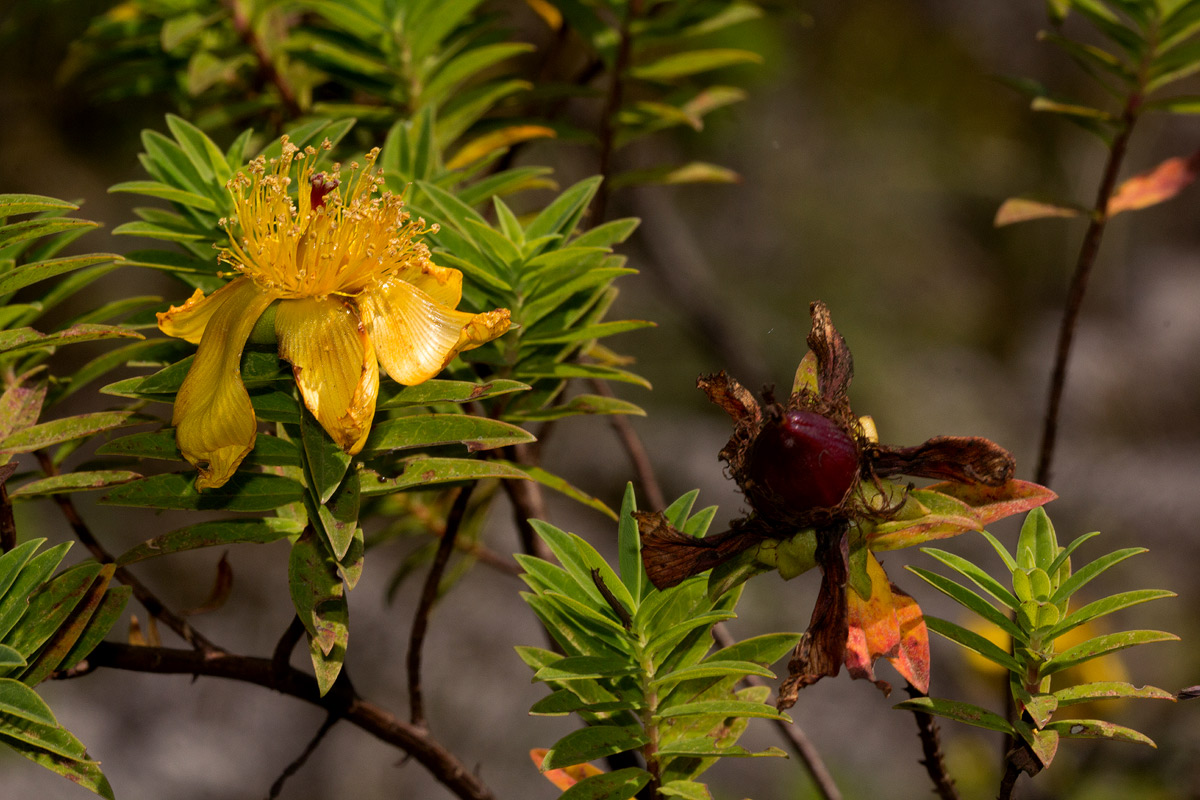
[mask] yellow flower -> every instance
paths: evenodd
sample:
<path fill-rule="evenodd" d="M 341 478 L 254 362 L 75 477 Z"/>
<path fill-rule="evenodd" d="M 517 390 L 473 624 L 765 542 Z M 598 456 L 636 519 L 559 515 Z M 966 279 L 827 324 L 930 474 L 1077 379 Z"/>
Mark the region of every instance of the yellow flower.
<path fill-rule="evenodd" d="M 314 148 L 299 149 L 284 138 L 282 156 L 269 162 L 260 157 L 228 183 L 237 213 L 233 220 L 222 220 L 231 242 L 219 257 L 241 275 L 207 297 L 199 290 L 184 304 L 157 315 L 161 331 L 199 345 L 194 361 L 177 396 L 172 419 L 180 451 L 200 472 L 196 485 L 201 489 L 223 486 L 255 444 L 256 414 L 240 377 L 240 358 L 246 342 L 259 317 L 278 300 L 274 325 L 280 356 L 290 362 L 304 403 L 330 435 L 348 454 L 360 452 L 370 430 L 378 394 L 380 366 L 396 382 L 412 386 L 433 377 L 458 353 L 490 341 L 508 330 L 511 318 L 507 309 L 475 314 L 454 310 L 461 298 L 462 273 L 433 264 L 427 246 L 416 239 L 424 230 L 424 220 L 411 220 L 401 197 L 379 189 L 383 179 L 371 169 L 378 151 L 368 153 L 366 170 L 353 163 L 346 191 L 341 193 L 339 165 L 329 174 L 313 173 Z M 298 196 L 287 193 L 294 172 L 298 172 Z"/>

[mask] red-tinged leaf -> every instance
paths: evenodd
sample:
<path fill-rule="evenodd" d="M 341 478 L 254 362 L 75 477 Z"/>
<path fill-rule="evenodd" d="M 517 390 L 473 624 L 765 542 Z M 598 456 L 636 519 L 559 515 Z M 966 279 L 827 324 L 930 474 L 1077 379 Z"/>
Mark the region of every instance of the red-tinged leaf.
<path fill-rule="evenodd" d="M 602 770 L 591 764 L 586 763 L 545 771 L 542 774 L 559 789 L 566 790 L 580 781 L 591 776 L 602 774 Z M 535 748 L 530 751 L 530 756 L 536 767 L 540 769 L 545 757 L 549 750 L 545 748 Z"/>
<path fill-rule="evenodd" d="M 900 632 L 900 643 L 897 655 L 888 659 L 892 666 L 915 687 L 924 693 L 928 691 L 930 676 L 929 634 L 921 609 L 913 598 L 892 584 L 893 605 Z"/>
<path fill-rule="evenodd" d="M 876 681 L 872 664 L 879 657 L 893 657 L 898 653 L 901 639 L 900 631 L 894 607 L 891 587 L 885 572 L 874 556 L 868 553 L 867 560 L 867 573 L 871 582 L 870 600 L 864 600 L 854 591 L 845 592 L 846 600 L 848 633 L 845 651 L 845 663 L 852 677 L 870 680 L 886 691 L 891 691 L 885 682 Z"/>
<path fill-rule="evenodd" d="M 994 218 L 994 226 L 999 227 L 1037 219 L 1054 218 L 1070 218 L 1084 215 L 1085 211 L 1078 207 L 1058 205 L 1026 198 L 1009 198 L 1002 203 Z"/>
<path fill-rule="evenodd" d="M 979 517 L 981 526 L 986 526 L 1010 516 L 1027 512 L 1057 498 L 1057 494 L 1048 488 L 1032 482 L 1011 479 L 1001 487 L 990 487 L 980 484 L 968 484 L 952 482 L 937 483 L 924 488 L 925 492 L 935 492 L 952 497 L 970 506 Z"/>
<path fill-rule="evenodd" d="M 47 383 L 41 382 L 28 386 L 22 384 L 22 379 L 19 379 L 0 396 L 0 441 L 13 432 L 27 428 L 35 424 L 40 413 L 47 391 Z"/>
<path fill-rule="evenodd" d="M 869 548 L 873 551 L 893 550 L 912 546 L 936 539 L 952 537 L 967 531 L 981 529 L 984 525 L 976 511 L 968 504 L 943 492 L 935 491 L 931 488 L 909 491 L 905 505 L 892 520 L 875 524 L 867 533 Z"/>
<path fill-rule="evenodd" d="M 1121 184 L 1110 198 L 1107 207 L 1107 216 L 1111 217 L 1124 211 L 1139 210 L 1171 199 L 1194 181 L 1200 169 L 1200 150 L 1189 158 L 1177 157 L 1169 158 L 1152 169 L 1129 178 Z"/>
<path fill-rule="evenodd" d="M 1154 747 L 1158 746 L 1148 737 L 1135 730 L 1113 723 L 1097 720 L 1062 720 L 1051 722 L 1047 725 L 1047 730 L 1053 730 L 1065 738 L 1096 738 L 1145 744 Z"/>

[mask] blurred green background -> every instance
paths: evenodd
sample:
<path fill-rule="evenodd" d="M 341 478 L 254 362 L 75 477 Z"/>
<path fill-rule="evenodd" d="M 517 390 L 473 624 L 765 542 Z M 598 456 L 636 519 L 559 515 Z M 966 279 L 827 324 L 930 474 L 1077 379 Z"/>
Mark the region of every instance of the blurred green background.
<path fill-rule="evenodd" d="M 1045 19 L 1041 0 L 802 0 L 772 3 L 765 19 L 737 29 L 738 43 L 763 53 L 765 64 L 749 69 L 750 101 L 710 117 L 706 130 L 653 140 L 623 156 L 630 165 L 671 152 L 728 165 L 743 176 L 738 185 L 643 189 L 616 197 L 612 216 L 642 215 L 643 229 L 625 250 L 642 274 L 624 279 L 617 315 L 653 319 L 660 327 L 616 340 L 655 390 L 621 389 L 649 412 L 635 421 L 669 499 L 699 486 L 702 504 L 719 504 L 718 524 L 740 516 L 740 502 L 715 456 L 729 435 L 725 417 L 694 388 L 696 374 L 725 368 L 749 386 L 787 385 L 804 349 L 810 300 L 825 299 L 856 357 L 853 407 L 874 417 L 885 442 L 912 445 L 936 434 L 987 435 L 1016 453 L 1019 477 L 1032 478 L 1058 320 L 1084 222 L 1051 220 L 996 230 L 991 219 L 1004 198 L 1027 191 L 1090 204 L 1105 154 L 1098 141 L 1059 119 L 1036 114 L 996 76 L 1017 74 L 1095 99 L 1094 90 L 1062 54 L 1035 39 Z M 1047 508 L 1065 542 L 1090 529 L 1105 532 L 1085 557 L 1140 544 L 1151 551 L 1106 575 L 1101 589 L 1169 588 L 1180 598 L 1123 612 L 1116 624 L 1175 631 L 1184 641 L 1136 651 L 1111 668 L 1171 690 L 1200 682 L 1198 544 L 1200 453 L 1200 192 L 1191 189 L 1167 204 L 1117 218 L 1109 227 L 1077 335 L 1052 486 L 1062 498 Z M 103 763 L 119 797 L 259 797 L 322 721 L 320 712 L 250 686 L 111 672 L 44 687 L 53 708 Z M 5 0 L 0 6 L 0 192 L 32 192 L 85 201 L 81 215 L 113 227 L 131 218 L 132 197 L 106 194 L 108 185 L 140 177 L 138 133 L 174 109 L 150 101 L 94 102 L 76 85 L 55 80 L 70 44 L 108 3 L 90 0 Z M 478 568 L 439 607 L 428 646 L 429 714 L 435 731 L 503 797 L 550 798 L 557 794 L 528 762 L 527 750 L 553 742 L 570 723 L 524 715 L 540 694 L 510 647 L 542 640 L 510 577 Z M 1021 785 L 1023 798 L 1200 798 L 1200 704 L 1110 706 L 1106 717 L 1147 732 L 1160 749 L 1066 741 L 1050 771 Z M 848 798 L 930 796 L 912 720 L 870 686 L 843 676 L 806 689 L 792 715 L 820 748 Z M 389 607 L 382 598 L 394 554 L 374 556 L 351 602 L 356 623 L 349 667 L 362 694 L 393 708 L 403 709 L 403 646 L 417 588 L 408 585 Z M 348 779 L 356 797 L 447 797 L 416 765 L 396 764 L 395 753 L 343 725 L 283 792 L 287 798 L 332 797 Z M 199 622 L 217 640 L 243 652 L 266 655 L 289 620 L 283 550 L 269 546 L 232 551 L 236 588 L 227 606 Z M 564 423 L 548 442 L 548 466 L 613 504 L 633 473 L 605 420 Z M 818 582 L 814 574 L 786 583 L 768 574 L 747 588 L 734 635 L 805 629 Z M 716 798 L 780 800 L 813 796 L 798 762 L 758 760 L 707 772 Z M 999 739 L 947 723 L 942 741 L 964 797 L 995 796 Z M 1132 140 L 1127 175 L 1200 148 L 1200 123 L 1190 118 L 1146 118 Z M 145 565 L 149 585 L 182 607 L 201 603 L 219 554 L 202 551 Z M 932 693 L 1001 708 L 1000 688 L 944 641 L 935 641 Z M 163 517 L 102 507 L 81 500 L 99 535 L 118 551 L 164 528 Z M 6 796 L 90 797 L 11 755 L 0 754 Z M 128 269 L 97 285 L 105 300 L 133 292 L 179 301 L 185 292 L 157 274 Z M 614 527 L 600 516 L 554 499 L 551 521 L 599 543 L 612 542 Z M 917 552 L 888 553 L 889 574 L 931 613 L 956 614 L 899 565 L 930 562 Z M 585 151 L 547 144 L 522 158 L 553 160 L 563 186 L 596 170 Z M 19 507 L 24 536 L 69 534 L 48 503 Z M 487 540 L 495 551 L 518 548 L 505 511 L 498 508 Z M 88 250 L 127 252 L 141 243 L 99 232 L 80 243 Z M 719 312 L 717 343 L 697 329 L 695 295 Z M 947 548 L 993 565 L 982 539 L 965 534 Z M 774 730 L 752 724 L 747 747 L 776 744 Z M 993 531 L 1010 541 L 1017 524 L 1010 520 Z"/>

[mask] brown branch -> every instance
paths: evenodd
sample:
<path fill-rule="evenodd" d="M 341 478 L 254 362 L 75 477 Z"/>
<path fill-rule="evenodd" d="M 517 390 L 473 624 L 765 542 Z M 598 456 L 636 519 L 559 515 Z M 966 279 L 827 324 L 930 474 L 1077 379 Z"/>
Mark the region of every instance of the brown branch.
<path fill-rule="evenodd" d="M 1112 144 L 1091 215 L 1091 221 L 1083 239 L 1071 281 L 1059 331 L 1056 356 L 1053 368 L 1035 481 L 1043 485 L 1049 484 L 1070 354 L 1083 300 L 1108 219 L 1107 210 L 1138 114 L 1142 99 L 1140 91 L 1134 91 L 1129 97 L 1121 118 L 1122 126 Z"/>
<path fill-rule="evenodd" d="M 223 652 L 207 654 L 189 650 L 136 646 L 105 641 L 101 643 L 87 658 L 90 669 L 102 667 L 160 674 L 184 674 L 231 679 L 272 689 L 321 707 L 365 731 L 380 740 L 404 751 L 421 764 L 440 782 L 462 800 L 496 800 L 489 788 L 426 730 L 402 721 L 389 712 L 359 697 L 347 682 L 339 680 L 328 694 L 320 696 L 315 678 L 290 666 L 277 675 L 272 659 L 243 656 Z"/>
<path fill-rule="evenodd" d="M 149 614 L 159 620 L 196 649 L 207 654 L 219 653 L 223 650 L 194 629 L 188 622 L 168 609 L 137 577 L 124 567 L 118 567 L 113 575 L 119 582 L 132 588 L 134 597 L 140 602 Z M 77 538 L 97 560 L 103 563 L 115 563 L 116 559 L 96 538 L 82 518 L 69 495 L 56 494 L 52 497 Z M 49 478 L 59 474 L 59 470 L 46 451 L 37 451 L 35 455 L 44 474 Z"/>
<path fill-rule="evenodd" d="M 252 52 L 257 62 L 259 76 L 265 82 L 274 86 L 279 95 L 289 119 L 296 119 L 304 113 L 297 99 L 295 90 L 279 71 L 261 39 L 258 35 L 240 0 L 223 0 L 223 4 L 231 14 L 233 26 L 239 37 Z"/>
<path fill-rule="evenodd" d="M 617 118 L 623 101 L 624 77 L 630 63 L 632 51 L 631 23 L 641 14 L 643 0 L 629 0 L 624 17 L 618 30 L 619 42 L 611 78 L 600 121 L 598 171 L 603 180 L 595 197 L 593 223 L 599 224 L 605 221 L 610 192 L 608 188 L 618 127 Z"/>
<path fill-rule="evenodd" d="M 651 509 L 660 510 L 666 508 L 666 501 L 643 443 L 625 415 L 615 414 L 609 416 L 609 421 L 621 442 L 637 475 L 644 499 Z M 591 384 L 596 393 L 607 398 L 614 398 L 614 393 L 607 383 L 597 379 L 592 379 Z"/>
<path fill-rule="evenodd" d="M 302 622 L 298 616 L 293 615 L 289 624 L 275 646 L 271 659 L 277 674 L 282 675 L 288 667 L 291 655 L 296 646 L 306 633 Z"/>
<path fill-rule="evenodd" d="M 1011 800 L 1016 782 L 1024 770 L 1011 761 L 1007 761 L 1005 771 L 1000 784 L 998 796 L 998 800 Z"/>
<path fill-rule="evenodd" d="M 268 800 L 274 800 L 278 798 L 287 779 L 296 773 L 308 760 L 328 733 L 340 718 L 336 713 L 330 712 L 306 747 L 297 758 L 286 767 L 270 788 L 268 795 Z"/>
<path fill-rule="evenodd" d="M 943 800 L 960 800 L 954 782 L 948 772 L 940 745 L 939 728 L 933 716 L 923 711 L 913 710 L 913 714 L 917 724 L 924 757 L 920 762 L 925 768 L 933 783 L 935 793 Z M 910 684 L 905 687 L 911 698 L 928 696 L 923 692 Z"/>
<path fill-rule="evenodd" d="M 794 723 L 789 724 L 780 720 L 774 720 L 775 727 L 804 764 L 821 798 L 825 800 L 841 800 L 842 796 L 828 769 L 814 746 L 799 726 Z M 720 648 L 727 648 L 735 642 L 723 624 L 717 624 L 712 631 L 713 638 Z M 769 686 L 764 680 L 751 674 L 743 680 L 751 686 Z"/>
<path fill-rule="evenodd" d="M 422 648 L 433 606 L 438 596 L 440 584 L 464 517 L 471 494 L 475 484 L 469 483 L 459 491 L 448 514 L 446 526 L 425 582 L 414 617 L 407 655 L 408 686 L 410 706 L 410 719 L 413 725 L 422 728 L 426 727 L 421 684 L 421 668 Z"/>
<path fill-rule="evenodd" d="M 549 555 L 548 549 L 534 531 L 529 521 L 533 519 L 547 519 L 545 503 L 540 484 L 531 480 L 508 480 L 501 483 L 513 506 L 514 518 L 523 552 L 548 561 Z M 518 444 L 506 449 L 506 454 L 510 460 L 521 466 L 537 466 L 536 462 L 528 445 Z"/>

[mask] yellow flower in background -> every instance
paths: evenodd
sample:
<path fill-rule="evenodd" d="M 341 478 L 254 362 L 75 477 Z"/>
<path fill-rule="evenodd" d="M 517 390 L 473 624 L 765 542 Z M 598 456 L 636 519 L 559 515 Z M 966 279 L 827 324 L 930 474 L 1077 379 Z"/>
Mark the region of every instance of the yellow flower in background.
<path fill-rule="evenodd" d="M 198 489 L 223 486 L 255 444 L 256 416 L 240 376 L 240 358 L 246 342 L 259 317 L 278 300 L 274 325 L 280 356 L 290 362 L 304 403 L 330 435 L 348 454 L 360 452 L 370 430 L 378 394 L 380 366 L 396 382 L 412 386 L 433 377 L 458 353 L 490 341 L 508 330 L 511 316 L 506 308 L 478 314 L 454 310 L 461 298 L 462 274 L 433 264 L 427 246 L 416 239 L 424 232 L 424 220 L 411 220 L 401 197 L 379 189 L 383 178 L 370 169 L 379 151 L 368 153 L 366 170 L 353 163 L 345 193 L 341 192 L 338 164 L 329 174 L 313 172 L 314 148 L 299 149 L 284 138 L 282 156 L 269 162 L 260 157 L 229 183 L 237 217 L 222 221 L 230 236 L 230 245 L 219 257 L 241 275 L 207 297 L 199 289 L 185 304 L 157 315 L 161 331 L 199 345 L 193 364 L 177 396 L 172 419 L 180 452 L 199 469 Z M 298 196 L 288 194 L 294 172 L 298 172 Z"/>

